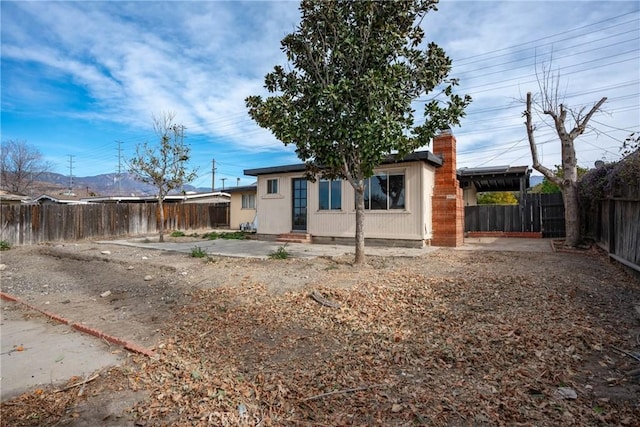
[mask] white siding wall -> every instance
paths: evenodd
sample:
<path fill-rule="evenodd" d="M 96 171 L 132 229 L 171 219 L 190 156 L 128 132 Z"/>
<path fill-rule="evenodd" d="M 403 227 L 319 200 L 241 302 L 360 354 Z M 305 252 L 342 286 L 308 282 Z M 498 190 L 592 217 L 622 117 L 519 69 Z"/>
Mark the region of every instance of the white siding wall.
<path fill-rule="evenodd" d="M 257 196 L 256 203 L 258 222 L 258 233 L 263 234 L 279 234 L 291 232 L 291 215 L 292 209 L 291 202 L 292 198 L 291 191 L 291 178 L 299 175 L 286 174 L 288 175 L 271 175 L 259 176 L 257 182 Z M 267 181 L 270 179 L 278 179 L 278 194 L 267 194 Z"/>
<path fill-rule="evenodd" d="M 435 181 L 435 168 L 423 162 L 414 162 L 379 167 L 378 171 L 397 172 L 402 171 L 405 175 L 405 210 L 365 211 L 365 237 L 370 238 L 420 240 L 430 239 L 432 231 L 431 216 L 431 198 Z M 299 174 L 258 176 L 257 210 L 258 214 L 258 232 L 262 234 L 279 234 L 291 232 L 291 179 L 302 176 Z M 342 211 L 319 211 L 318 183 L 308 182 L 307 232 L 314 236 L 354 238 L 355 232 L 355 201 L 354 190 L 347 181 L 342 180 Z M 267 195 L 267 179 L 278 179 L 278 195 Z"/>

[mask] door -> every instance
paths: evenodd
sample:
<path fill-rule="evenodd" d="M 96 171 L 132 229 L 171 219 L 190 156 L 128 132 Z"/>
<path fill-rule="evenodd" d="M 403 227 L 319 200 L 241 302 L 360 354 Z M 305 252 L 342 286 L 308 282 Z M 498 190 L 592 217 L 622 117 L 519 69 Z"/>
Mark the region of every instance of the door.
<path fill-rule="evenodd" d="M 302 178 L 294 178 L 292 181 L 292 231 L 306 232 L 307 228 L 307 180 Z"/>

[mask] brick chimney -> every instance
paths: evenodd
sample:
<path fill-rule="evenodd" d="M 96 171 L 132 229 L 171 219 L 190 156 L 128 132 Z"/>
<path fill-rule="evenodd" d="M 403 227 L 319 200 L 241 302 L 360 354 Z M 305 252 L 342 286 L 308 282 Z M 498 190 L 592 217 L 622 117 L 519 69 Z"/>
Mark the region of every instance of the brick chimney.
<path fill-rule="evenodd" d="M 433 154 L 443 157 L 443 165 L 436 169 L 434 192 L 432 198 L 432 205 L 433 237 L 431 244 L 437 246 L 457 247 L 463 245 L 464 221 L 464 214 L 463 191 L 460 187 L 456 171 L 456 140 L 449 129 L 443 131 L 433 139 Z"/>

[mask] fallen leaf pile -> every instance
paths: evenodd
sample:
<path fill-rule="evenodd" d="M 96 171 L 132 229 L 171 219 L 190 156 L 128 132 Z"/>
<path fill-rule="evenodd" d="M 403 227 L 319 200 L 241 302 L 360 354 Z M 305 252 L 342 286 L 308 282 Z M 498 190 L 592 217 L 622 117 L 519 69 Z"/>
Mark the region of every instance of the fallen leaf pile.
<path fill-rule="evenodd" d="M 640 417 L 638 377 L 625 377 L 624 372 L 639 366 L 638 362 L 613 348 L 633 348 L 639 324 L 633 313 L 633 303 L 640 304 L 640 284 L 594 256 L 586 261 L 593 269 L 574 270 L 573 264 L 585 265 L 585 255 L 557 255 L 532 261 L 524 254 L 473 254 L 446 251 L 427 257 L 401 261 L 378 268 L 339 268 L 327 271 L 312 289 L 297 290 L 278 295 L 268 292 L 266 283 L 243 280 L 238 286 L 199 290 L 164 330 L 165 339 L 156 349 L 157 361 L 137 357 L 136 368 L 113 374 L 121 388 L 146 390 L 150 396 L 131 410 L 139 425 L 295 426 L 524 425 L 636 425 Z M 313 290 L 337 305 L 333 307 L 320 304 L 310 296 Z M 599 391 L 605 387 L 616 387 L 617 399 Z M 47 403 L 45 394 L 21 398 Z M 3 405 L 3 419 L 7 410 L 15 414 L 19 407 Z M 340 286 L 341 280 L 355 281 L 354 285 Z M 438 264 L 437 273 L 430 272 L 430 263 Z"/>

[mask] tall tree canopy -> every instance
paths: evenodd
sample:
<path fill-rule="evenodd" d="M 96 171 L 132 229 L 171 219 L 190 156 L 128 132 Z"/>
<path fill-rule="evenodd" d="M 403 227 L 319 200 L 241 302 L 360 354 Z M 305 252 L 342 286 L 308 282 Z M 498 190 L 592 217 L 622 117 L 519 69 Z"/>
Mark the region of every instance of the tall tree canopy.
<path fill-rule="evenodd" d="M 436 43 L 423 44 L 425 32 L 419 25 L 426 13 L 436 9 L 437 0 L 388 1 L 302 0 L 300 7 L 302 15 L 301 22 L 295 32 L 286 36 L 281 43 L 290 67 L 276 66 L 265 78 L 265 87 L 269 92 L 279 94 L 264 99 L 259 96 L 249 96 L 246 101 L 250 116 L 261 126 L 270 129 L 285 145 L 294 144 L 299 158 L 307 164 L 307 176 L 311 179 L 318 177 L 347 179 L 356 192 L 356 263 L 364 263 L 364 201 L 365 181 L 388 154 L 395 153 L 400 157 L 428 144 L 437 131 L 451 125 L 458 125 L 471 98 L 452 93 L 457 80 L 448 78 L 452 62 Z M 416 121 L 412 101 L 435 92 L 425 103 L 423 119 Z"/>
<path fill-rule="evenodd" d="M 151 146 L 146 142 L 136 147 L 136 153 L 129 163 L 129 169 L 136 179 L 144 183 L 153 185 L 157 191 L 159 215 L 159 241 L 164 242 L 164 215 L 163 202 L 167 195 L 174 190 L 181 189 L 183 185 L 193 181 L 197 175 L 195 170 L 188 170 L 187 166 L 190 156 L 190 147 L 184 143 L 184 126 L 174 123 L 175 113 L 166 113 L 159 117 L 153 117 L 153 124 L 154 130 L 160 140 L 158 146 Z"/>

